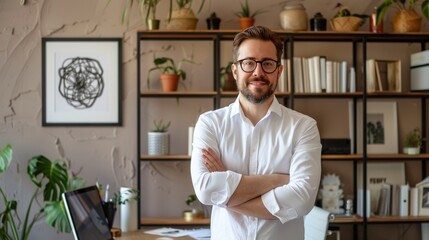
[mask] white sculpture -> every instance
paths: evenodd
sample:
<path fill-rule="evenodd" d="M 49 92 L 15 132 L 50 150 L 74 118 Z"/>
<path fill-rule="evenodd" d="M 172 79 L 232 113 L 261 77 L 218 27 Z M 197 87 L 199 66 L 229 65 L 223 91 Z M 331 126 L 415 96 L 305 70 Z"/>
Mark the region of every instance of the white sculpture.
<path fill-rule="evenodd" d="M 322 182 L 322 189 L 320 189 L 320 192 L 322 196 L 322 208 L 327 210 L 332 213 L 337 214 L 344 214 L 344 209 L 345 208 L 339 207 L 343 205 L 343 190 L 340 188 L 341 184 L 339 177 L 334 174 L 329 174 L 325 176 L 324 175 Z"/>

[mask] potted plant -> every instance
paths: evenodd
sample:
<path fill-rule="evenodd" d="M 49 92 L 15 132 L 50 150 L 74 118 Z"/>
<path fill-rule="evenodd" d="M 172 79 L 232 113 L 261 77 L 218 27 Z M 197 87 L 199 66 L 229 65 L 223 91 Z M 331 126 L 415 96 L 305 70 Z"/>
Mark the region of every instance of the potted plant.
<path fill-rule="evenodd" d="M 255 16 L 264 12 L 260 9 L 253 12 L 250 10 L 250 6 L 249 5 L 248 0 L 244 0 L 246 1 L 240 3 L 241 9 L 240 11 L 236 12 L 235 13 L 236 16 L 239 17 L 240 25 L 240 29 L 243 30 L 249 27 L 254 25 L 255 20 Z"/>
<path fill-rule="evenodd" d="M 158 3 L 162 0 L 129 0 L 124 3 L 124 6 L 122 11 L 121 20 L 122 24 L 127 23 L 128 25 L 129 15 L 129 14 L 131 10 L 136 5 L 133 3 L 136 3 L 141 17 L 145 16 L 144 17 L 145 22 L 148 30 L 152 30 L 159 29 L 160 24 L 160 20 L 156 18 L 156 11 Z M 171 10 L 172 0 L 170 0 L 170 12 Z M 110 4 L 111 0 L 109 0 L 107 4 Z"/>
<path fill-rule="evenodd" d="M 184 213 L 184 217 L 186 221 L 191 221 L 194 219 L 200 218 L 204 218 L 204 212 L 203 212 L 201 203 L 198 200 L 195 194 L 190 194 L 185 201 L 188 206 L 191 207 L 191 210 L 185 210 Z"/>
<path fill-rule="evenodd" d="M 381 23 L 386 12 L 393 3 L 397 10 L 392 20 L 392 24 L 393 32 L 416 32 L 420 31 L 421 18 L 415 10 L 416 5 L 421 0 L 385 0 L 377 9 L 377 17 L 376 24 Z M 426 19 L 429 19 L 429 0 L 422 0 L 421 3 L 421 10 Z"/>
<path fill-rule="evenodd" d="M 198 22 L 198 19 L 195 14 L 192 8 L 194 0 L 176 0 L 177 8 L 172 10 L 170 9 L 168 22 L 167 25 L 167 29 L 174 30 L 192 30 L 196 29 L 196 26 Z M 197 12 L 198 14 L 202 9 L 204 5 L 205 0 L 201 0 L 201 2 Z"/>
<path fill-rule="evenodd" d="M 187 73 L 181 68 L 183 62 L 192 63 L 194 61 L 187 59 L 183 59 L 176 65 L 174 59 L 167 57 L 155 57 L 153 63 L 156 65 L 148 71 L 147 85 L 150 90 L 150 73 L 155 70 L 162 71 L 160 76 L 162 87 L 164 92 L 172 92 L 177 90 L 178 86 L 179 80 L 186 80 Z"/>
<path fill-rule="evenodd" d="M 222 90 L 227 91 L 236 91 L 237 89 L 236 81 L 235 80 L 232 73 L 232 61 L 230 61 L 226 66 L 221 68 L 220 71 L 220 83 Z"/>
<path fill-rule="evenodd" d="M 24 199 L 14 200 L 9 197 L 4 189 L 0 188 L 0 201 L 2 204 L 0 215 L 0 239 L 28 239 L 31 232 L 32 228 L 36 222 L 44 217 L 47 224 L 55 228 L 60 232 L 70 232 L 71 230 L 64 204 L 61 195 L 63 192 L 82 188 L 85 184 L 84 180 L 75 176 L 69 177 L 66 163 L 59 160 L 52 161 L 41 155 L 32 157 L 29 161 L 27 168 L 27 172 L 30 179 L 34 184 L 36 188 L 31 198 L 28 203 L 25 218 L 19 217 L 18 207 L 23 207 Z M 7 144 L 3 149 L 0 149 L 0 173 L 6 172 L 12 160 L 13 152 L 11 145 Z M 43 203 L 40 209 L 36 211 L 33 208 L 39 194 L 43 191 Z"/>
<path fill-rule="evenodd" d="M 169 153 L 169 138 L 168 129 L 170 125 L 171 122 L 165 123 L 164 124 L 163 120 L 158 121 L 158 122 L 154 120 L 153 122 L 154 124 L 154 128 L 149 132 L 148 133 L 148 155 L 168 155 Z"/>
<path fill-rule="evenodd" d="M 337 13 L 336 13 L 330 21 L 331 28 L 335 31 L 356 31 L 358 30 L 360 26 L 362 26 L 366 18 L 370 17 L 369 16 L 365 14 L 352 14 L 349 9 L 339 2 L 334 9 L 338 9 Z"/>
<path fill-rule="evenodd" d="M 420 149 L 422 142 L 422 140 L 419 129 L 417 128 L 415 128 L 407 135 L 405 140 L 404 147 L 403 152 L 404 150 L 404 154 L 418 154 L 420 153 Z"/>

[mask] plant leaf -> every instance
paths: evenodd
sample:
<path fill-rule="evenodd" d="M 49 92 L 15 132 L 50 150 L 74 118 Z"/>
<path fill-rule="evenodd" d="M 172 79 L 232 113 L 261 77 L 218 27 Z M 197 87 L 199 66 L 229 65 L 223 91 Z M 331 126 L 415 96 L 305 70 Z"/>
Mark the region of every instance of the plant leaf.
<path fill-rule="evenodd" d="M 13 152 L 12 148 L 10 144 L 7 144 L 3 150 L 1 148 L 0 151 L 0 173 L 5 172 L 9 166 L 11 161 L 12 161 Z"/>
<path fill-rule="evenodd" d="M 63 201 L 47 203 L 44 209 L 45 215 L 45 220 L 47 224 L 55 228 L 60 232 L 67 232 L 67 233 L 71 232 L 71 228 L 67 215 Z"/>
<path fill-rule="evenodd" d="M 36 156 L 30 159 L 28 166 L 27 171 L 33 183 L 40 188 L 43 184 L 43 180 L 47 180 L 45 186 L 43 195 L 44 197 L 44 201 L 61 201 L 61 194 L 67 189 L 68 183 L 68 174 L 65 163 L 58 160 L 52 162 L 44 156 L 40 155 L 41 156 Z"/>
<path fill-rule="evenodd" d="M 429 19 L 429 0 L 425 0 L 422 3 L 421 8 L 423 15 L 427 18 L 425 19 Z"/>

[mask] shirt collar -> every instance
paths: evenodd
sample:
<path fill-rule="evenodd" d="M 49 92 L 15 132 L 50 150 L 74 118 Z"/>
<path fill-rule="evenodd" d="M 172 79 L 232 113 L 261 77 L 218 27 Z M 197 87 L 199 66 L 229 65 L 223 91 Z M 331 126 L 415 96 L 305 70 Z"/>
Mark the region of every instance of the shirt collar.
<path fill-rule="evenodd" d="M 268 115 L 272 112 L 276 114 L 280 117 L 282 116 L 282 113 L 281 106 L 277 99 L 275 95 L 272 103 L 269 109 L 268 110 L 267 115 Z M 231 117 L 232 117 L 238 114 L 244 115 L 239 102 L 239 98 L 238 96 L 233 104 L 231 111 Z"/>

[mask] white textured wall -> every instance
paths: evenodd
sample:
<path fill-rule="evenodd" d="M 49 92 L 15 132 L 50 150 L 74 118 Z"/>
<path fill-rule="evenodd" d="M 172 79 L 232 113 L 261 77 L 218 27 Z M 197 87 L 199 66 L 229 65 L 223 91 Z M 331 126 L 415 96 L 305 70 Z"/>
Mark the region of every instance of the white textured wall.
<path fill-rule="evenodd" d="M 137 12 L 133 12 L 128 26 L 121 25 L 120 18 L 123 1 L 114 0 L 106 9 L 107 0 L 28 0 L 26 6 L 19 6 L 19 0 L 0 0 L 0 148 L 8 143 L 12 144 L 14 151 L 14 160 L 8 172 L 0 176 L 0 185 L 8 194 L 20 200 L 19 205 L 26 206 L 31 193 L 34 189 L 27 176 L 26 171 L 27 162 L 32 156 L 42 154 L 51 159 L 64 159 L 69 163 L 71 171 L 86 179 L 88 185 L 98 181 L 104 184 L 110 184 L 112 190 L 118 190 L 120 186 L 135 187 L 137 183 L 136 104 L 136 31 L 144 28 Z M 123 37 L 123 53 L 122 60 L 123 70 L 122 83 L 123 89 L 121 102 L 123 110 L 123 127 L 41 127 L 42 108 L 41 83 L 41 41 L 41 37 Z M 143 179 L 142 198 L 144 215 L 178 216 L 187 207 L 184 203 L 186 196 L 192 192 L 189 176 L 188 163 L 144 163 L 142 169 Z M 199 29 L 206 29 L 205 20 L 213 10 L 222 20 L 221 29 L 238 29 L 238 23 L 233 12 L 239 9 L 239 1 L 212 0 L 200 14 Z M 187 153 L 182 148 L 187 140 L 186 131 L 181 130 L 192 124 L 200 112 L 208 110 L 211 106 L 210 102 L 204 104 L 183 121 L 174 121 L 172 127 L 173 142 L 178 143 L 178 147 L 173 147 L 172 152 Z M 278 17 L 281 9 L 275 0 L 263 1 L 250 0 L 251 7 L 255 9 L 263 6 L 269 12 L 258 16 L 256 24 L 266 25 L 274 29 L 280 29 Z M 189 104 L 184 101 L 170 107 L 171 111 L 150 112 L 146 117 L 144 109 L 142 116 L 143 129 L 150 127 L 152 119 L 158 119 L 157 114 L 166 119 L 177 120 L 176 115 Z M 318 10 L 328 18 L 333 15 L 336 0 L 309 1 L 304 2 L 309 18 Z M 30 239 L 72 239 L 71 235 L 58 235 L 42 221 L 35 226 Z M 341 1 L 356 13 L 369 13 L 376 1 L 348 1 Z M 204 67 L 203 71 L 195 69 L 190 82 L 191 86 L 199 86 L 198 80 L 204 72 Z M 196 56 L 205 64 L 211 60 L 211 50 L 204 56 Z M 158 12 L 158 16 L 167 16 L 166 11 L 161 9 L 169 1 L 164 1 Z M 178 179 L 184 183 L 181 187 L 170 185 Z M 114 225 L 120 225 L 118 217 Z M 368 29 L 367 24 L 361 29 Z M 199 52 L 196 46 L 195 53 Z"/>

